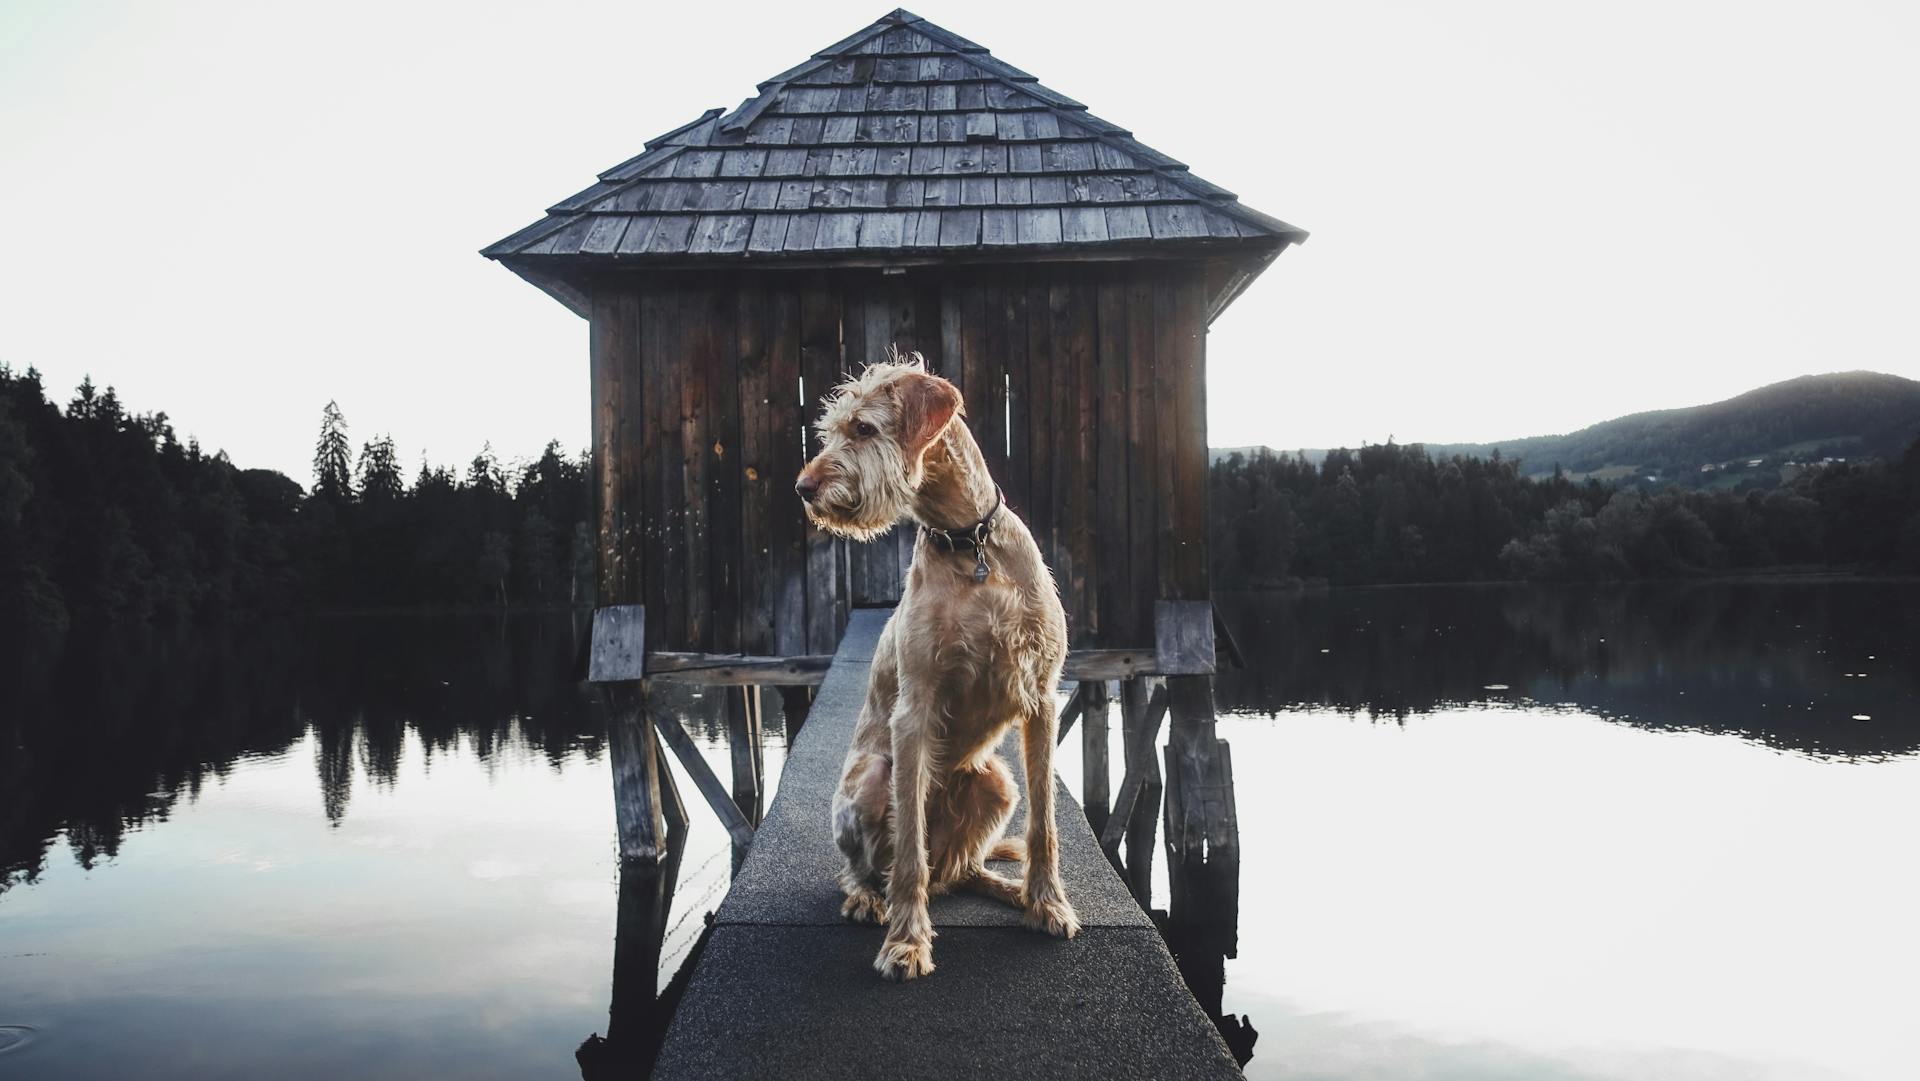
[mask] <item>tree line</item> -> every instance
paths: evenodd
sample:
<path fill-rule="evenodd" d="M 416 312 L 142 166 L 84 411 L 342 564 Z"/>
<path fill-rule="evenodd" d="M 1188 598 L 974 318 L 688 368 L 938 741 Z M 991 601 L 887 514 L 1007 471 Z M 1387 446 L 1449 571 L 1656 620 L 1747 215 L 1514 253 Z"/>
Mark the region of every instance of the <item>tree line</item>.
<path fill-rule="evenodd" d="M 422 462 L 409 480 L 388 435 L 353 444 L 344 414 L 331 402 L 322 413 L 309 488 L 276 471 L 244 468 L 177 436 L 166 414 L 131 412 L 114 392 L 85 380 L 63 408 L 47 398 L 39 373 L 0 367 L 0 632 L 15 644 L 7 658 L 28 665 L 76 625 L 178 626 L 258 611 L 403 607 L 588 605 L 592 602 L 589 461 L 551 442 L 535 462 L 508 468 L 486 447 L 460 472 Z M 1920 441 L 1892 461 L 1854 462 L 1808 471 L 1782 487 L 1745 493 L 1649 491 L 1522 474 L 1512 458 L 1431 457 L 1422 446 L 1388 444 L 1333 451 L 1317 464 L 1300 455 L 1234 454 L 1213 465 L 1211 501 L 1216 583 L 1227 589 L 1319 580 L 1334 583 L 1659 577 L 1794 564 L 1920 571 Z"/>
<path fill-rule="evenodd" d="M 1793 566 L 1822 566 L 1881 571 L 1920 571 L 1920 439 L 1895 460 L 1843 463 L 1803 472 L 1787 485 L 1738 493 L 1619 487 L 1564 476 L 1527 477 L 1513 458 L 1452 456 L 1435 460 L 1421 445 L 1381 444 L 1331 451 L 1317 465 L 1301 454 L 1235 453 L 1212 464 L 1211 519 L 1215 583 L 1223 588 L 1264 587 L 1315 581 L 1337 584 L 1503 580 L 1590 580 L 1669 577 Z"/>
<path fill-rule="evenodd" d="M 342 412 L 331 402 L 323 413 L 310 489 L 273 470 L 246 469 L 177 435 L 165 412 L 131 412 L 113 391 L 84 381 L 63 408 L 48 399 L 39 372 L 0 367 L 0 629 L 11 663 L 29 665 L 46 658 L 73 629 L 112 626 L 180 627 L 263 611 L 376 607 L 587 605 L 591 600 L 588 467 L 584 455 L 569 455 L 554 442 L 532 463 L 508 469 L 486 448 L 460 473 L 423 463 L 408 481 L 391 438 L 383 435 L 354 447 Z"/>

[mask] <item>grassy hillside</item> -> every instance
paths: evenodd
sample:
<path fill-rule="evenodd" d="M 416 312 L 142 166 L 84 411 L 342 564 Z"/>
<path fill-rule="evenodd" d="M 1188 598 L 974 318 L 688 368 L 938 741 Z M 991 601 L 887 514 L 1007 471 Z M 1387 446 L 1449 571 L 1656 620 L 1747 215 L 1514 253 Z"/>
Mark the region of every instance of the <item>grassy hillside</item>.
<path fill-rule="evenodd" d="M 1708 484 L 1726 480 L 1726 473 L 1702 472 L 1702 465 L 1731 466 L 1736 474 L 1752 459 L 1763 459 L 1769 472 L 1786 463 L 1832 457 L 1895 457 L 1920 433 L 1920 382 L 1886 374 L 1860 371 L 1806 376 L 1763 387 L 1714 404 L 1629 415 L 1563 435 L 1530 437 L 1483 444 L 1428 445 L 1435 457 L 1462 454 L 1485 457 L 1497 448 L 1503 456 L 1521 459 L 1528 474 L 1550 473 L 1556 464 L 1571 474 L 1614 480 L 1626 475 L 1656 474 L 1670 480 Z"/>

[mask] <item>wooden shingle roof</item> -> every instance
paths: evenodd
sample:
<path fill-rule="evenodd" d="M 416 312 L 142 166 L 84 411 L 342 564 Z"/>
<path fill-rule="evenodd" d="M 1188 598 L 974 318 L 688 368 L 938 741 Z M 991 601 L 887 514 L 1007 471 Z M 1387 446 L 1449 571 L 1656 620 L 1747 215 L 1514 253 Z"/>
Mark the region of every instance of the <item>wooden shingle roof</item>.
<path fill-rule="evenodd" d="M 595 184 L 551 207 L 544 218 L 483 250 L 552 291 L 550 272 L 591 263 L 652 265 L 773 259 L 819 263 L 1055 252 L 1065 256 L 1168 246 L 1239 250 L 1268 259 L 1306 232 L 1240 204 L 1233 194 L 1193 175 L 1185 165 L 1138 142 L 1130 134 L 967 39 L 898 9 L 758 87 L 758 93 L 729 114 L 716 109 L 647 143 L 643 153 L 600 174 Z"/>

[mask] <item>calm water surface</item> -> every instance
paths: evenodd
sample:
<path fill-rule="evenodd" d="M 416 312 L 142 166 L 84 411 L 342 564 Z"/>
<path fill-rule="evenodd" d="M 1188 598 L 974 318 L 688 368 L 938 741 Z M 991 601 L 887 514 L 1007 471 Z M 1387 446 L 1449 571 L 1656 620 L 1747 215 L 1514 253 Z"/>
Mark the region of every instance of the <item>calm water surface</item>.
<path fill-rule="evenodd" d="M 1445 589 L 1349 591 L 1289 601 L 1225 598 L 1250 666 L 1220 682 L 1221 735 L 1232 743 L 1243 850 L 1238 955 L 1225 964 L 1225 1007 L 1260 1029 L 1249 1075 L 1276 1078 L 1910 1079 L 1919 1076 L 1920 875 L 1913 859 L 1920 805 L 1920 586 L 1872 584 L 1660 586 L 1605 590 Z"/>
<path fill-rule="evenodd" d="M 188 649 L 141 641 L 128 664 L 96 659 L 56 696 L 14 706 L 0 785 L 0 1027 L 0 1077 L 61 1078 L 580 1078 L 574 1048 L 609 1025 L 619 877 L 603 719 L 569 676 L 584 628 L 568 617 L 350 618 L 258 632 Z M 663 950 L 663 980 L 688 954 L 731 877 L 727 837 L 710 815 L 694 816 Z M 722 777 L 728 776 L 724 737 L 712 701 L 678 698 L 675 703 Z M 768 771 L 776 780 L 786 741 L 774 698 L 769 700 Z"/>
<path fill-rule="evenodd" d="M 1920 881 L 1911 833 L 1920 816 L 1920 587 L 1812 583 L 1615 589 L 1403 589 L 1221 599 L 1249 665 L 1220 679 L 1220 735 L 1232 744 L 1243 854 L 1237 894 L 1174 892 L 1162 859 L 1149 892 L 1195 990 L 1250 1047 L 1254 1078 L 1911 1078 L 1919 1075 Z M 601 720 L 570 676 L 581 629 L 566 617 L 332 620 L 181 645 L 129 640 L 77 651 L 51 693 L 15 690 L 0 723 L 0 1077 L 580 1077 L 573 1050 L 610 1021 L 619 885 Z M 731 871 L 725 833 L 697 806 L 652 986 L 665 986 L 691 950 Z M 724 778 L 725 747 L 711 699 L 675 703 Z M 786 735 L 769 698 L 768 763 L 776 775 Z M 1077 740 L 1068 739 L 1061 772 L 1078 784 Z"/>

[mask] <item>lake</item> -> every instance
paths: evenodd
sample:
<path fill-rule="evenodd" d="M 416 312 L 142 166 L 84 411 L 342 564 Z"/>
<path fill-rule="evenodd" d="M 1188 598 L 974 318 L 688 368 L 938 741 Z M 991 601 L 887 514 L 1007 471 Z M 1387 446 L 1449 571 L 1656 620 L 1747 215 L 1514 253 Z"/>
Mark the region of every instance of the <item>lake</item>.
<path fill-rule="evenodd" d="M 1920 1072 L 1912 974 L 1920 970 L 1920 882 L 1909 834 L 1920 815 L 1920 585 L 1832 581 L 1581 588 L 1405 588 L 1219 598 L 1247 665 L 1218 680 L 1219 734 L 1233 746 L 1242 854 L 1237 882 L 1171 883 L 1164 858 L 1135 869 L 1195 993 L 1222 1020 L 1253 1078 L 1903 1079 Z M 731 873 L 726 836 L 683 779 L 694 818 L 660 930 L 659 967 L 625 935 L 604 734 L 594 702 L 572 679 L 584 625 L 568 615 L 325 618 L 176 641 L 138 635 L 76 647 L 48 687 L 8 689 L 0 734 L 0 1077 L 580 1078 L 574 1051 L 611 1022 L 616 986 L 672 989 Z M 724 778 L 726 746 L 712 695 L 671 703 Z M 776 779 L 787 731 L 768 695 L 767 767 Z M 1059 769 L 1078 787 L 1078 739 L 1067 740 Z"/>

